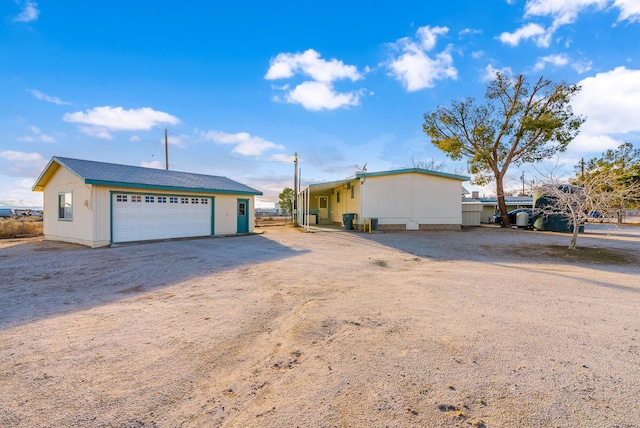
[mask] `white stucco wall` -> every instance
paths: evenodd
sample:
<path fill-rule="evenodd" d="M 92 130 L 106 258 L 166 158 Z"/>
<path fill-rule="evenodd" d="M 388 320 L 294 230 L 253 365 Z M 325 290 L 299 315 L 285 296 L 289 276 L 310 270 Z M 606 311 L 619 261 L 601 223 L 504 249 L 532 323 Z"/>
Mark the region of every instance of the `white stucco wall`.
<path fill-rule="evenodd" d="M 44 191 L 44 209 L 43 224 L 45 239 L 76 243 L 93 246 L 92 212 L 89 208 L 91 197 L 91 188 L 74 174 L 64 168 L 59 168 L 51 178 Z M 72 192 L 72 220 L 58 220 L 58 195 L 62 192 Z"/>
<path fill-rule="evenodd" d="M 368 177 L 362 188 L 362 217 L 377 217 L 379 224 L 397 224 L 460 225 L 462 221 L 461 204 L 461 182 L 457 180 L 417 173 L 389 175 L 377 177 Z"/>

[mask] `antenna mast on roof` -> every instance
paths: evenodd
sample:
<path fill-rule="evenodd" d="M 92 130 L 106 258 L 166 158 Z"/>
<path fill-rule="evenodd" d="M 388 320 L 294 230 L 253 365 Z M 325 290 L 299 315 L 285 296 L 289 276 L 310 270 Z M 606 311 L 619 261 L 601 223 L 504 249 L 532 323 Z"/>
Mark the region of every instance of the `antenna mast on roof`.
<path fill-rule="evenodd" d="M 165 156 L 166 166 L 166 170 L 169 170 L 168 148 L 168 132 L 166 128 L 165 129 Z"/>
<path fill-rule="evenodd" d="M 362 186 L 366 180 L 367 168 L 367 164 L 366 162 L 362 168 L 360 168 L 356 163 L 355 167 L 357 168 L 356 175 L 358 174 L 362 174 L 365 176 L 361 178 L 360 183 Z"/>

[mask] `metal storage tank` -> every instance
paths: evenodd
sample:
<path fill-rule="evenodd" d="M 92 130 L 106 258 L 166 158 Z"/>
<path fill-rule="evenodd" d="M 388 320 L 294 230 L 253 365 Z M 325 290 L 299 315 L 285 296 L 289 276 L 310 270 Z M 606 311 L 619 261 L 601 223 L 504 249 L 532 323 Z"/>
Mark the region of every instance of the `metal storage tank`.
<path fill-rule="evenodd" d="M 573 233 L 573 227 L 567 218 L 557 215 L 550 215 L 546 216 L 540 215 L 535 220 L 533 224 L 533 228 L 543 231 L 550 231 L 568 233 Z M 534 213 L 538 207 L 538 209 L 549 206 L 553 206 L 554 202 L 552 197 L 545 196 L 541 191 L 534 191 L 533 196 L 533 201 Z M 581 225 L 579 231 L 580 233 L 584 232 L 584 225 Z"/>

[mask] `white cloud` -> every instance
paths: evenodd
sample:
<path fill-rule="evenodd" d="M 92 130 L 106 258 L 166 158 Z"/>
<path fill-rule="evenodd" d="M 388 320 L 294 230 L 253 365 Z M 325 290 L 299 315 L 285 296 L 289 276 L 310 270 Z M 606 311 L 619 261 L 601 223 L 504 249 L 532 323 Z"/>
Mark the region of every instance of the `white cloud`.
<path fill-rule="evenodd" d="M 580 74 L 586 73 L 592 69 L 592 66 L 593 62 L 591 61 L 579 61 L 572 63 L 571 66 L 574 70 Z"/>
<path fill-rule="evenodd" d="M 509 67 L 498 68 L 500 69 L 495 68 L 490 64 L 484 68 L 484 73 L 481 77 L 482 82 L 488 82 L 494 80 L 497 72 L 505 76 L 512 76 L 514 71 Z"/>
<path fill-rule="evenodd" d="M 0 151 L 0 170 L 7 175 L 20 177 L 37 176 L 48 162 L 40 154 L 35 152 L 31 153 L 7 150 L 9 151 Z"/>
<path fill-rule="evenodd" d="M 297 74 L 302 74 L 311 77 L 313 80 L 323 82 L 331 82 L 342 79 L 349 79 L 353 81 L 360 80 L 362 76 L 354 65 L 346 65 L 341 61 L 334 58 L 329 61 L 322 59 L 319 53 L 312 49 L 309 49 L 302 53 L 280 53 L 276 57 L 271 59 L 269 69 L 264 79 L 271 80 L 290 78 Z"/>
<path fill-rule="evenodd" d="M 437 54 L 432 58 L 427 53 L 435 48 L 438 36 L 445 35 L 448 31 L 448 27 L 433 27 L 425 26 L 418 29 L 416 33 L 416 40 L 409 38 L 402 38 L 389 45 L 402 53 L 398 56 L 391 59 L 387 64 L 391 76 L 402 83 L 408 92 L 434 87 L 435 81 L 448 78 L 456 80 L 458 76 L 457 70 L 453 65 L 453 59 L 450 53 L 451 45 L 443 51 Z"/>
<path fill-rule="evenodd" d="M 539 47 L 545 47 L 549 45 L 550 35 L 543 27 L 538 24 L 533 23 L 529 23 L 512 33 L 504 32 L 497 38 L 503 43 L 512 46 L 518 46 L 522 40 L 534 39 L 534 40 Z"/>
<path fill-rule="evenodd" d="M 579 13 L 587 9 L 592 8 L 601 9 L 607 6 L 610 0 L 528 0 L 525 6 L 525 17 L 538 16 L 549 16 L 553 18 L 553 26 L 556 27 L 575 22 Z"/>
<path fill-rule="evenodd" d="M 22 10 L 14 19 L 15 22 L 26 22 L 24 23 L 31 22 L 37 20 L 40 13 L 40 11 L 37 7 L 37 3 L 28 0 L 24 2 L 24 6 Z M 20 4 L 20 2 L 17 3 Z"/>
<path fill-rule="evenodd" d="M 155 126 L 163 124 L 170 124 L 174 125 L 180 122 L 178 118 L 167 113 L 154 110 L 148 107 L 125 110 L 121 107 L 116 107 L 104 106 L 102 107 L 96 107 L 85 112 L 68 113 L 64 115 L 63 120 L 69 122 L 102 127 L 112 131 L 131 130 L 148 130 Z"/>
<path fill-rule="evenodd" d="M 148 107 L 125 110 L 121 107 L 102 106 L 104 107 L 96 107 L 85 112 L 66 113 L 62 119 L 67 122 L 76 123 L 86 125 L 79 127 L 81 131 L 89 135 L 104 139 L 112 139 L 111 131 L 131 131 L 148 130 L 155 126 L 166 124 L 174 125 L 180 123 L 179 118 L 164 112 L 154 110 Z"/>
<path fill-rule="evenodd" d="M 618 67 L 613 70 L 595 75 L 584 79 L 578 83 L 582 88 L 581 92 L 576 96 L 572 104 L 574 112 L 587 116 L 587 120 L 582 127 L 582 132 L 590 135 L 611 134 L 624 134 L 634 132 L 640 132 L 640 121 L 638 121 L 638 112 L 640 112 L 640 70 L 633 70 L 622 67 Z"/>
<path fill-rule="evenodd" d="M 229 144 L 236 145 L 232 151 L 247 156 L 257 156 L 270 149 L 284 149 L 284 146 L 276 144 L 261 137 L 249 135 L 249 133 L 243 132 L 232 134 L 214 130 L 210 130 L 206 132 L 200 132 L 201 137 L 208 141 L 212 141 L 217 144 Z"/>
<path fill-rule="evenodd" d="M 471 34 L 471 35 L 478 34 L 482 34 L 483 32 L 482 30 L 476 29 L 465 28 L 458 33 L 459 36 L 463 36 Z"/>
<path fill-rule="evenodd" d="M 341 93 L 336 91 L 330 83 L 314 81 L 308 81 L 300 84 L 286 94 L 286 101 L 289 103 L 302 105 L 306 110 L 317 111 L 325 109 L 330 110 L 336 109 L 341 107 L 359 105 L 359 93 L 353 92 Z"/>
<path fill-rule="evenodd" d="M 47 134 L 43 134 L 39 128 L 35 126 L 30 126 L 30 130 L 33 135 L 29 135 L 25 136 L 17 137 L 17 141 L 24 142 L 35 142 L 40 141 L 38 142 L 52 143 L 56 141 L 55 137 Z"/>
<path fill-rule="evenodd" d="M 36 207 L 41 208 L 43 205 L 43 196 L 42 192 L 32 192 L 31 189 L 37 176 L 37 174 L 29 178 L 8 178 L 3 177 L 0 181 L 0 195 L 2 195 L 2 199 L 0 201 L 0 206 L 11 207 Z"/>
<path fill-rule="evenodd" d="M 294 157 L 293 155 L 281 154 L 275 154 L 270 156 L 268 160 L 271 161 L 277 162 L 288 163 L 294 162 Z"/>
<path fill-rule="evenodd" d="M 498 38 L 504 43 L 516 46 L 522 41 L 533 37 L 538 47 L 548 47 L 553 35 L 559 27 L 576 22 L 580 13 L 587 11 L 599 11 L 609 7 L 617 7 L 620 11 L 618 21 L 628 20 L 632 22 L 640 22 L 640 2 L 635 0 L 593 0 L 526 0 L 524 18 L 541 17 L 548 17 L 552 19 L 552 23 L 546 31 L 538 24 L 530 23 L 513 33 L 502 33 Z"/>
<path fill-rule="evenodd" d="M 582 88 L 572 102 L 573 112 L 586 117 L 586 121 L 582 126 L 579 134 L 569 147 L 569 152 L 602 152 L 616 147 L 631 135 L 640 135 L 640 122 L 636 119 L 640 109 L 640 70 L 631 70 L 624 67 L 618 67 L 613 70 L 595 75 L 584 79 L 578 83 Z"/>
<path fill-rule="evenodd" d="M 30 93 L 37 98 L 57 105 L 67 105 L 71 103 L 63 101 L 60 98 L 51 96 L 45 94 L 40 91 L 33 89 L 26 89 L 26 91 Z"/>
<path fill-rule="evenodd" d="M 111 140 L 113 139 L 113 135 L 105 128 L 103 127 L 79 126 L 80 131 L 90 136 L 102 139 Z"/>
<path fill-rule="evenodd" d="M 134 135 L 129 138 L 129 141 L 133 142 L 137 142 L 141 141 L 141 138 L 139 136 L 135 135 Z"/>
<path fill-rule="evenodd" d="M 619 139 L 615 139 L 608 135 L 591 135 L 584 133 L 580 133 L 570 144 L 567 151 L 569 154 L 574 153 L 604 152 L 609 149 L 614 149 L 624 142 Z M 574 165 L 577 163 L 573 162 L 570 164 Z"/>
<path fill-rule="evenodd" d="M 300 83 L 292 89 L 288 83 L 282 86 L 272 85 L 272 89 L 285 92 L 284 99 L 288 103 L 299 104 L 308 110 L 317 111 L 326 109 L 330 110 L 359 104 L 359 91 L 342 93 L 335 90 L 333 82 L 337 80 L 348 79 L 352 81 L 362 79 L 362 75 L 354 65 L 347 65 L 335 58 L 328 61 L 321 58 L 319 53 L 311 48 L 302 53 L 281 53 L 271 59 L 269 69 L 264 78 L 270 80 L 291 78 L 299 74 L 313 79 Z M 276 102 L 283 101 L 280 96 L 276 95 L 271 98 Z"/>
<path fill-rule="evenodd" d="M 434 49 L 437 41 L 437 37 L 442 35 L 446 35 L 449 31 L 448 27 L 435 27 L 425 26 L 418 28 L 416 34 L 418 39 L 423 50 L 428 51 Z"/>
<path fill-rule="evenodd" d="M 543 70 L 547 64 L 551 64 L 556 67 L 561 67 L 565 66 L 569 64 L 570 58 L 565 54 L 554 54 L 551 55 L 540 57 L 534 67 L 534 71 Z"/>
<path fill-rule="evenodd" d="M 151 162 L 142 161 L 140 165 L 143 167 L 159 169 L 164 169 L 164 164 L 160 161 L 149 161 Z"/>
<path fill-rule="evenodd" d="M 640 22 L 640 2 L 637 0 L 615 0 L 613 5 L 620 9 L 620 14 L 618 18 L 618 21 L 628 20 L 632 22 Z"/>

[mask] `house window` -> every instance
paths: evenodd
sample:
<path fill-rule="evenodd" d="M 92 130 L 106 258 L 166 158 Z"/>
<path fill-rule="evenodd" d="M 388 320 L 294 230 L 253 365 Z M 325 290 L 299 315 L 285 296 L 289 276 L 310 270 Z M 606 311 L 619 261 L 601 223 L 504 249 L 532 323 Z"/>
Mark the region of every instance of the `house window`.
<path fill-rule="evenodd" d="M 158 203 L 166 203 L 166 197 L 158 197 L 157 200 Z"/>
<path fill-rule="evenodd" d="M 145 202 L 148 203 L 153 203 L 154 201 L 154 197 L 152 196 L 145 196 Z"/>
<path fill-rule="evenodd" d="M 340 191 L 337 191 L 336 194 L 336 200 L 339 204 L 340 202 Z"/>
<path fill-rule="evenodd" d="M 176 197 L 170 197 L 170 203 L 173 204 L 175 203 L 176 205 L 178 202 L 178 198 Z"/>
<path fill-rule="evenodd" d="M 119 202 L 127 202 L 128 198 L 127 195 L 117 195 L 116 199 L 118 203 Z"/>
<path fill-rule="evenodd" d="M 62 192 L 58 194 L 58 219 L 61 220 L 72 221 L 72 192 Z"/>
<path fill-rule="evenodd" d="M 201 204 L 208 204 L 208 199 L 204 198 L 201 199 Z"/>
<path fill-rule="evenodd" d="M 139 195 L 135 195 L 131 196 L 131 202 L 135 202 L 139 203 L 142 202 L 141 196 Z"/>
<path fill-rule="evenodd" d="M 320 197 L 319 202 L 319 208 L 322 209 L 326 209 L 327 207 L 327 198 L 325 197 Z"/>
<path fill-rule="evenodd" d="M 351 196 L 350 194 L 351 199 L 354 199 L 354 195 L 355 195 L 354 191 L 355 187 L 353 186 L 352 185 L 350 189 L 351 191 Z"/>
<path fill-rule="evenodd" d="M 199 199 L 197 198 L 191 198 L 191 203 L 193 204 L 197 204 L 199 203 Z"/>
<path fill-rule="evenodd" d="M 190 203 L 189 202 L 189 198 L 185 197 L 182 197 L 181 199 L 181 203 L 186 204 Z"/>

